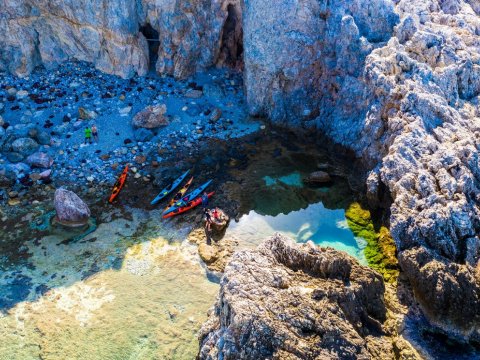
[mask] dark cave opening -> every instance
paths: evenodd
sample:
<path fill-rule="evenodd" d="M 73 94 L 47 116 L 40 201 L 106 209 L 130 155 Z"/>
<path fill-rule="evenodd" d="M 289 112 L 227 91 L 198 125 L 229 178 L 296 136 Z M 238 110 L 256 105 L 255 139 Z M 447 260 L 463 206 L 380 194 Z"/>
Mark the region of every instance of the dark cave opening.
<path fill-rule="evenodd" d="M 217 61 L 217 66 L 226 66 L 240 70 L 243 70 L 243 37 L 242 16 L 241 7 L 238 5 L 229 4 L 227 8 L 228 15 L 223 27 L 219 55 Z"/>
<path fill-rule="evenodd" d="M 149 54 L 149 68 L 154 70 L 158 57 L 158 52 L 160 43 L 159 42 L 159 32 L 154 29 L 148 22 L 146 24 L 140 27 L 140 31 L 144 36 L 148 42 Z"/>

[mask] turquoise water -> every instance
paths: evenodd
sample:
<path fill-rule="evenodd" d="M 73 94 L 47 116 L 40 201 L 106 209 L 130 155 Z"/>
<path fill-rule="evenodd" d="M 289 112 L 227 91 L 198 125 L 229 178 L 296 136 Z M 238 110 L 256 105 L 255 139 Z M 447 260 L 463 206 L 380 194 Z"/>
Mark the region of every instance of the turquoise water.
<path fill-rule="evenodd" d="M 261 178 L 262 183 L 259 190 L 254 192 L 252 209 L 236 221 L 232 221 L 227 229 L 226 236 L 233 237 L 242 245 L 246 247 L 255 247 L 268 237 L 277 232 L 290 237 L 299 242 L 303 243 L 310 240 L 319 246 L 330 247 L 346 252 L 359 260 L 362 264 L 367 265 L 364 250 L 366 243 L 364 239 L 355 237 L 346 222 L 344 204 L 336 204 L 332 199 L 344 197 L 344 187 L 329 187 L 309 188 L 303 184 L 302 178 L 306 175 L 296 171 L 282 175 L 266 175 Z M 329 203 L 328 208 L 324 203 Z"/>
<path fill-rule="evenodd" d="M 330 210 L 325 208 L 321 202 L 310 205 L 305 209 L 290 212 L 289 214 L 280 214 L 276 216 L 261 215 L 253 210 L 240 218 L 238 222 L 232 222 L 229 227 L 226 236 L 231 236 L 241 240 L 241 242 L 252 246 L 260 244 L 265 238 L 272 235 L 277 232 L 281 233 L 294 239 L 298 242 L 306 242 L 310 240 L 316 244 L 321 246 L 330 247 L 346 252 L 358 259 L 362 264 L 367 265 L 363 250 L 366 245 L 365 241 L 360 238 L 356 238 L 348 227 L 343 209 Z"/>

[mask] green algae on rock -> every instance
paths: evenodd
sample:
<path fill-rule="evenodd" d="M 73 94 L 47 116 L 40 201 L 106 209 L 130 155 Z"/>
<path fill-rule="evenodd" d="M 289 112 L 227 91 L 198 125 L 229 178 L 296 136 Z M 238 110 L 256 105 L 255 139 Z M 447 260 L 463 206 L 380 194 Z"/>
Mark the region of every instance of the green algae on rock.
<path fill-rule="evenodd" d="M 358 202 L 353 202 L 347 209 L 345 213 L 347 220 L 347 224 L 356 236 L 365 239 L 367 245 L 364 250 L 365 256 L 370 266 L 381 273 L 387 282 L 395 282 L 399 274 L 398 262 L 395 253 L 396 249 L 394 241 L 390 234 L 389 230 L 383 225 L 377 230 L 374 225 L 371 216 L 370 211 L 363 208 Z"/>

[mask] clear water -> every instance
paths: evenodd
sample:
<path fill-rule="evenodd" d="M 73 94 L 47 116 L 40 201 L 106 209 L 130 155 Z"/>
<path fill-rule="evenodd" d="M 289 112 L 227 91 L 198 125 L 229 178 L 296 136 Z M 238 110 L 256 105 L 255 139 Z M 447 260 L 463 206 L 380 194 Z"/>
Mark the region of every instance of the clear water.
<path fill-rule="evenodd" d="M 226 235 L 240 240 L 240 242 L 249 246 L 257 246 L 266 238 L 277 232 L 281 233 L 294 239 L 298 242 L 305 242 L 311 240 L 316 244 L 321 246 L 334 248 L 343 251 L 356 258 L 363 264 L 367 264 L 363 251 L 366 245 L 364 240 L 354 236 L 346 223 L 345 212 L 343 209 L 331 210 L 325 208 L 322 203 L 309 205 L 306 209 L 291 212 L 288 214 L 280 214 L 276 216 L 261 215 L 253 210 L 240 218 L 238 222 L 232 222 L 227 231 Z"/>
<path fill-rule="evenodd" d="M 366 245 L 365 240 L 354 236 L 347 224 L 344 208 L 330 209 L 325 207 L 322 201 L 310 204 L 296 210 L 291 210 L 290 206 L 293 202 L 287 197 L 292 193 L 292 189 L 304 187 L 301 173 L 297 171 L 285 175 L 277 176 L 263 176 L 264 188 L 256 193 L 254 202 L 257 206 L 237 221 L 232 221 L 225 236 L 234 238 L 246 247 L 254 247 L 258 245 L 266 238 L 277 232 L 290 237 L 299 242 L 311 241 L 320 246 L 331 247 L 345 252 L 358 259 L 361 264 L 368 265 L 363 251 Z M 315 193 L 327 195 L 335 190 L 328 187 L 321 187 L 314 190 Z M 269 211 L 265 212 L 264 202 L 268 202 Z"/>
<path fill-rule="evenodd" d="M 0 360 L 44 359 L 49 360 L 72 359 L 105 360 L 194 359 L 198 349 L 197 334 L 215 300 L 220 285 L 210 281 L 205 267 L 197 253 L 197 248 L 186 241 L 189 230 L 188 223 L 201 226 L 200 210 L 193 211 L 193 216 L 169 222 L 160 222 L 160 211 L 119 208 L 104 212 L 85 237 L 44 227 L 48 214 L 19 222 L 11 228 L 0 228 Z M 345 251 L 366 264 L 362 249 L 364 245 L 360 239 L 356 239 L 347 227 L 343 210 L 350 202 L 350 191 L 345 182 L 338 178 L 331 187 L 311 188 L 303 186 L 302 178 L 315 169 L 315 158 L 290 154 L 282 148 L 282 156 L 272 157 L 272 151 L 279 145 L 269 143 L 262 152 L 254 145 L 257 155 L 246 168 L 233 169 L 230 174 L 235 181 L 225 182 L 224 197 L 239 202 L 241 215 L 237 222 L 232 220 L 225 236 L 237 238 L 240 249 L 255 247 L 275 232 L 281 232 L 301 242 L 311 240 L 320 245 L 333 247 Z M 5 241 L 7 233 L 14 228 L 45 231 L 43 236 Z M 212 199 L 212 206 L 216 202 L 219 197 Z"/>

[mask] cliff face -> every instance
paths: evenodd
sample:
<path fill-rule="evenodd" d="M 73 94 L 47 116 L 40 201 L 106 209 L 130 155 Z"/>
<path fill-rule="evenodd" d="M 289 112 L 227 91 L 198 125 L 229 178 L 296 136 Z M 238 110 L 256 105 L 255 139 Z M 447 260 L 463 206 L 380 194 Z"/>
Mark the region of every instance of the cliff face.
<path fill-rule="evenodd" d="M 48 67 L 53 67 L 60 62 L 70 59 L 84 60 L 93 63 L 100 70 L 126 77 L 146 74 L 151 61 L 155 61 L 157 71 L 179 77 L 184 77 L 212 65 L 221 58 L 224 42 L 230 41 L 229 37 L 223 38 L 223 29 L 230 12 L 234 13 L 238 6 L 235 1 L 213 0 L 203 0 L 189 1 L 184 0 L 170 1 L 94 0 L 64 1 L 0 0 L 0 68 L 22 76 L 28 75 L 35 66 L 42 64 Z M 155 31 L 157 38 L 147 35 L 157 54 L 152 60 L 149 56 L 149 43 L 142 32 L 142 28 L 147 25 Z"/>
<path fill-rule="evenodd" d="M 298 129 L 313 129 L 327 134 L 334 140 L 356 151 L 372 169 L 367 182 L 369 198 L 374 201 L 385 187 L 394 200 L 391 209 L 391 230 L 399 251 L 400 264 L 414 287 L 414 291 L 425 312 L 433 322 L 465 339 L 480 339 L 480 289 L 477 270 L 480 253 L 480 215 L 478 206 L 480 173 L 480 124 L 478 107 L 480 91 L 480 23 L 478 2 L 458 0 L 438 1 L 397 0 L 365 2 L 303 2 L 268 5 L 260 1 L 249 1 L 245 7 L 245 72 L 248 102 L 252 112 L 268 116 L 277 124 Z M 267 19 L 269 26 L 265 27 L 261 20 Z"/>
<path fill-rule="evenodd" d="M 227 64 L 240 67 L 243 49 L 245 83 L 248 106 L 252 114 L 268 116 L 275 123 L 292 128 L 318 130 L 357 152 L 373 170 L 367 180 L 368 196 L 373 202 L 384 186 L 394 199 L 391 209 L 391 231 L 398 248 L 400 264 L 414 287 L 415 293 L 429 318 L 448 331 L 453 330 L 461 337 L 480 340 L 480 292 L 478 262 L 480 256 L 479 221 L 480 141 L 479 99 L 480 91 L 480 6 L 477 0 L 445 0 L 303 1 L 225 0 L 166 1 L 98 0 L 63 1 L 0 0 L 0 69 L 27 76 L 38 63 L 51 68 L 60 61 L 74 58 L 94 63 L 101 70 L 126 77 L 145 74 L 153 60 L 157 71 L 181 77 L 215 64 Z M 158 42 L 148 42 L 143 34 L 158 37 Z M 157 60 L 148 55 L 152 48 Z"/>
<path fill-rule="evenodd" d="M 349 359 L 394 358 L 392 344 L 382 336 L 382 324 L 387 316 L 383 296 L 385 289 L 381 276 L 369 268 L 361 266 L 353 259 L 344 253 L 329 249 L 318 248 L 311 244 L 298 245 L 291 240 L 276 234 L 266 241 L 256 250 L 243 251 L 235 254 L 225 270 L 217 303 L 207 322 L 201 330 L 199 359 L 311 359 L 315 358 L 330 359 Z"/>

